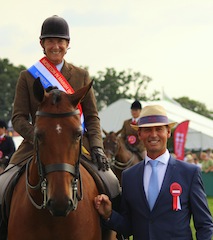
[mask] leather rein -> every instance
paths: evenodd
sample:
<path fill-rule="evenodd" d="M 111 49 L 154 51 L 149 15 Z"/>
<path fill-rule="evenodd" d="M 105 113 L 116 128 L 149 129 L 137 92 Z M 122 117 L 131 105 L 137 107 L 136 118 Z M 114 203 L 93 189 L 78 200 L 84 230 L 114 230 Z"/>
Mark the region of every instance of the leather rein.
<path fill-rule="evenodd" d="M 38 209 L 45 209 L 47 206 L 47 182 L 46 175 L 52 172 L 57 172 L 64 171 L 70 173 L 73 177 L 73 179 L 71 183 L 73 194 L 73 201 L 74 203 L 72 211 L 73 209 L 74 211 L 77 207 L 78 201 L 82 200 L 83 196 L 82 186 L 82 182 L 80 172 L 80 162 L 81 150 L 82 138 L 81 136 L 80 142 L 78 158 L 78 160 L 75 165 L 73 165 L 66 163 L 58 163 L 46 165 L 44 166 L 40 158 L 39 151 L 39 147 L 38 140 L 35 136 L 34 142 L 36 151 L 36 160 L 38 164 L 38 168 L 39 180 L 38 184 L 34 185 L 29 184 L 29 177 L 30 173 L 29 168 L 30 164 L 33 159 L 32 157 L 27 163 L 26 168 L 26 186 L 27 194 L 30 200 L 34 206 Z M 36 112 L 36 116 L 54 118 L 58 118 L 69 117 L 80 114 L 80 112 L 77 108 L 76 110 L 70 112 L 60 113 L 51 113 L 47 112 L 39 111 Z M 30 193 L 28 187 L 32 190 L 36 190 L 40 188 L 43 196 L 43 203 L 40 205 L 36 203 Z M 78 194 L 78 180 L 80 188 L 79 190 L 80 194 Z"/>

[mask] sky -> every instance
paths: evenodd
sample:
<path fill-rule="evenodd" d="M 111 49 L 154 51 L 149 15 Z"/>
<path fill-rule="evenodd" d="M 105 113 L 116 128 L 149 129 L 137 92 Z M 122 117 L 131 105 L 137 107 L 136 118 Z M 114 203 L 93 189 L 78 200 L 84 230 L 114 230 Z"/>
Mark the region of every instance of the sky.
<path fill-rule="evenodd" d="M 43 55 L 39 40 L 41 25 L 46 18 L 56 14 L 62 17 L 68 22 L 70 30 L 70 48 L 65 57 L 66 61 L 70 62 L 77 66 L 88 66 L 90 75 L 94 75 L 99 71 L 104 71 L 108 68 L 113 68 L 117 71 L 130 70 L 151 77 L 152 81 L 148 86 L 148 91 L 152 92 L 156 90 L 172 98 L 179 98 L 185 96 L 191 99 L 205 104 L 208 110 L 213 110 L 213 24 L 213 0 L 207 0 L 83 0 L 74 1 L 70 0 L 38 0 L 34 1 L 24 0 L 9 0 L 1 2 L 0 31 L 0 59 L 7 58 L 14 66 L 22 65 L 29 67 L 40 59 Z"/>

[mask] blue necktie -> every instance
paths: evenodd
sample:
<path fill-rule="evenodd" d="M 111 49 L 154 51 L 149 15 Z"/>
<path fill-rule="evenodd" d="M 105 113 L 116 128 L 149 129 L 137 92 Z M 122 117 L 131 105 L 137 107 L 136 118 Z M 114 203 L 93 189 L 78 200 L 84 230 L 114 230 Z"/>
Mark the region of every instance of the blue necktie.
<path fill-rule="evenodd" d="M 150 208 L 151 211 L 153 207 L 157 198 L 159 192 L 158 181 L 157 167 L 158 161 L 156 160 L 150 160 L 149 162 L 152 168 L 152 172 L 150 178 L 148 189 L 148 200 Z"/>

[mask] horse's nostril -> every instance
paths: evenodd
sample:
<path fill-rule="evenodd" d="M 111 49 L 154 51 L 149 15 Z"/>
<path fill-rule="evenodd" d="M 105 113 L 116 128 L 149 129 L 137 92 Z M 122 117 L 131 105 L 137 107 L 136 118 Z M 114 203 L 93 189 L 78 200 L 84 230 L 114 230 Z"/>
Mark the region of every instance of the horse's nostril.
<path fill-rule="evenodd" d="M 47 201 L 47 208 L 50 208 L 48 209 L 52 208 L 53 201 L 50 199 Z"/>
<path fill-rule="evenodd" d="M 68 198 L 68 199 L 63 202 L 64 203 L 59 203 L 53 200 L 54 199 L 49 199 L 47 203 L 47 209 L 49 209 L 49 210 L 53 216 L 66 216 L 69 212 L 74 210 L 76 209 L 74 204 L 72 200 Z"/>

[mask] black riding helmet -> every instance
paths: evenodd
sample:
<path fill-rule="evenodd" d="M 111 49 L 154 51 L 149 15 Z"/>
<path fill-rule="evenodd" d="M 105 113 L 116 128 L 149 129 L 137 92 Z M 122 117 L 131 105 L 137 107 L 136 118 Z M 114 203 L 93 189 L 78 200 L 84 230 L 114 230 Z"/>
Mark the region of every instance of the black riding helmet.
<path fill-rule="evenodd" d="M 70 40 L 69 31 L 69 27 L 66 21 L 62 18 L 56 15 L 53 16 L 48 18 L 44 21 L 42 25 L 41 32 L 40 40 L 44 39 L 45 38 L 55 37 L 65 39 L 69 41 Z"/>

